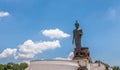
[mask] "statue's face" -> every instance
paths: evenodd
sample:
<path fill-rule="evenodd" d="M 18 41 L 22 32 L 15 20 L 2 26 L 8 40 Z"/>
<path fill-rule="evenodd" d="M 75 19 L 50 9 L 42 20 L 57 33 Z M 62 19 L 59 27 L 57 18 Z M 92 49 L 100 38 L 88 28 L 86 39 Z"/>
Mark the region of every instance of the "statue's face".
<path fill-rule="evenodd" d="M 75 24 L 75 27 L 78 28 L 79 28 L 79 24 Z"/>

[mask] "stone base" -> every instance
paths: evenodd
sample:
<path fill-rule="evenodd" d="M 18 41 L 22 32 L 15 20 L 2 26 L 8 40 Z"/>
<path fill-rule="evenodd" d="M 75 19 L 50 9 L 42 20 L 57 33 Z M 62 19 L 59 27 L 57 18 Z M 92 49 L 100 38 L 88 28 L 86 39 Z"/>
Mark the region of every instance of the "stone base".
<path fill-rule="evenodd" d="M 29 70 L 106 70 L 106 69 L 105 65 L 100 63 L 100 66 L 99 63 L 93 63 L 95 62 L 91 63 L 87 62 L 84 60 L 33 60 L 35 61 L 30 61 L 30 64 L 28 68 L 26 69 Z M 109 67 L 108 70 L 113 70 L 113 69 Z"/>
<path fill-rule="evenodd" d="M 78 66 L 79 67 L 77 63 L 77 61 L 67 60 L 39 60 L 35 61 L 31 61 L 30 63 L 29 70 L 77 70 Z"/>
<path fill-rule="evenodd" d="M 77 69 L 78 70 L 88 70 L 86 66 L 82 66 Z"/>
<path fill-rule="evenodd" d="M 89 54 L 90 56 L 89 48 L 87 47 L 82 47 L 81 49 L 79 48 L 75 48 L 74 51 L 74 55 L 73 60 L 82 60 L 86 59 L 90 62 L 92 62 L 90 57 Z"/>

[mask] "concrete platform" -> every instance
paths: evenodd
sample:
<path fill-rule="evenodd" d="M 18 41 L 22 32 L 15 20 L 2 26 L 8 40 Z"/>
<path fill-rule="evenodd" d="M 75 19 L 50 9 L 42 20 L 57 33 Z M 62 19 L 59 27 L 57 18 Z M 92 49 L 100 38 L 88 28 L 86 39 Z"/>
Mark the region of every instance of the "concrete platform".
<path fill-rule="evenodd" d="M 31 61 L 30 64 L 29 68 L 26 69 L 29 70 L 77 70 L 80 66 L 84 67 L 85 65 L 87 69 L 90 70 L 105 70 L 105 66 L 102 64 L 101 63 L 99 67 L 98 63 L 90 63 L 85 60 L 79 60 L 79 62 L 78 64 L 78 60 L 33 60 L 35 61 Z M 112 70 L 110 67 L 109 70 Z"/>

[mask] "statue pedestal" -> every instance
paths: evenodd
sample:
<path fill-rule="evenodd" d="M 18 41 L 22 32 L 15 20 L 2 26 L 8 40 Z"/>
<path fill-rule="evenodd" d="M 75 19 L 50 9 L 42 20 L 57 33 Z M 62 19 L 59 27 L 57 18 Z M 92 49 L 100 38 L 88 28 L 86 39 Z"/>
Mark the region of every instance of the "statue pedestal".
<path fill-rule="evenodd" d="M 79 48 L 75 48 L 74 51 L 74 55 L 73 60 L 85 60 L 83 59 L 87 60 L 86 59 L 90 62 L 92 62 L 90 56 L 89 48 L 87 47 L 81 47 L 81 49 Z"/>

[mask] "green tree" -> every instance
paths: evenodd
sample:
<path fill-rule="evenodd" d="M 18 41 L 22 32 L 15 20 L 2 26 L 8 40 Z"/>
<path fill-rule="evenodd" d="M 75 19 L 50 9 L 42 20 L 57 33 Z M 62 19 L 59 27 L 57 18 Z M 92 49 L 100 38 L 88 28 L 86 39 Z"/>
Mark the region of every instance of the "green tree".
<path fill-rule="evenodd" d="M 20 70 L 19 64 L 14 64 L 13 69 L 14 70 Z"/>
<path fill-rule="evenodd" d="M 4 70 L 7 70 L 7 65 L 5 63 L 4 68 Z"/>
<path fill-rule="evenodd" d="M 0 64 L 0 70 L 4 70 L 4 65 L 2 64 Z"/>
<path fill-rule="evenodd" d="M 20 63 L 20 68 L 21 70 L 25 70 L 28 66 L 28 64 L 26 63 Z"/>
<path fill-rule="evenodd" d="M 13 69 L 14 63 L 13 62 L 9 62 L 7 65 L 7 69 Z"/>
<path fill-rule="evenodd" d="M 26 63 L 14 64 L 16 63 L 10 62 L 6 64 L 0 64 L 0 70 L 25 70 L 28 66 L 28 64 Z"/>
<path fill-rule="evenodd" d="M 120 67 L 119 66 L 115 66 L 114 65 L 113 70 L 120 70 Z"/>

